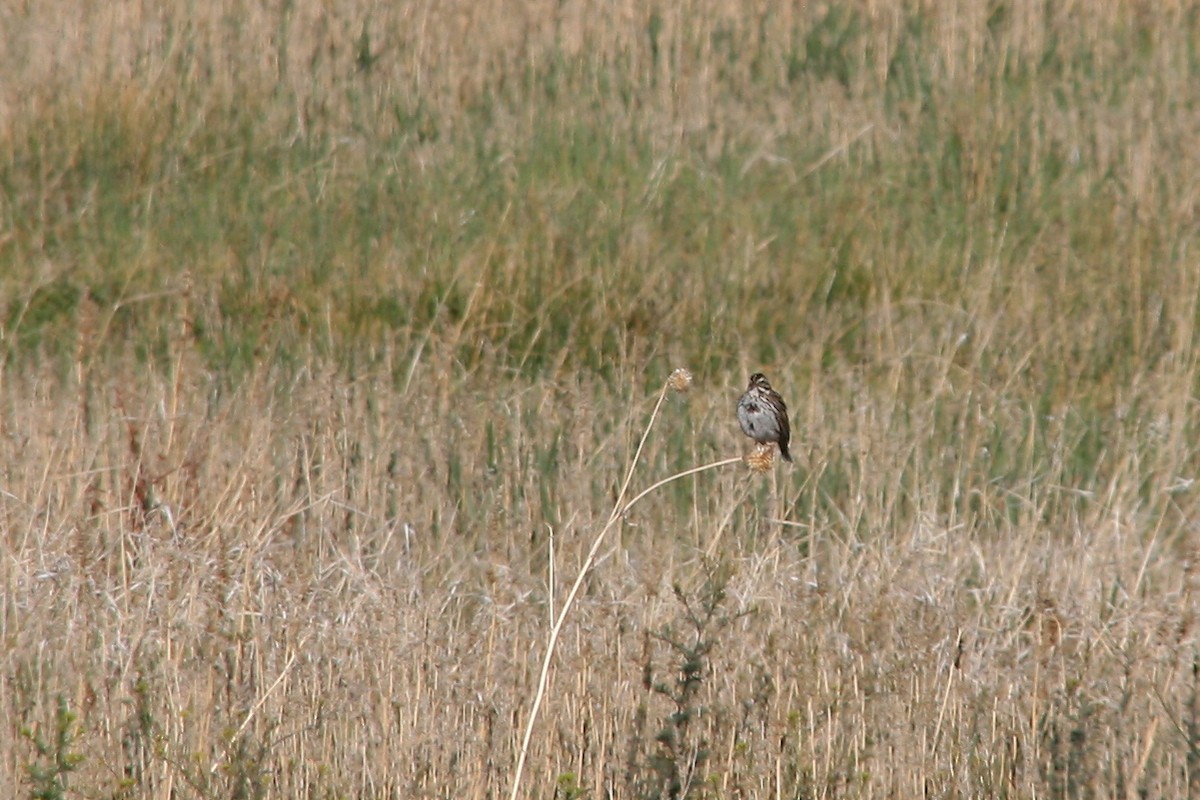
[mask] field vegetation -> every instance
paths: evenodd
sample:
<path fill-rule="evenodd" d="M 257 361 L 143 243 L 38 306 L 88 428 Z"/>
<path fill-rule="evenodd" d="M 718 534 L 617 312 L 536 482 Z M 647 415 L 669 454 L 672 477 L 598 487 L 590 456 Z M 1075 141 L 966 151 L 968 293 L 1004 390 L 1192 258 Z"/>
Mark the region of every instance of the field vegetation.
<path fill-rule="evenodd" d="M 858 0 L 834 3 L 447 0 L 443 2 L 43 1 L 0 8 L 0 782 L 16 798 L 356 798 L 648 798 L 1179 797 L 1200 795 L 1199 416 L 1200 3 Z M 759 475 L 738 460 L 667 483 L 626 509 L 625 501 L 661 479 L 749 452 L 732 407 L 752 371 L 764 371 L 791 405 L 796 460 Z M 685 393 L 664 389 L 677 367 L 694 376 Z M 549 676 L 534 718 L 542 664 Z"/>

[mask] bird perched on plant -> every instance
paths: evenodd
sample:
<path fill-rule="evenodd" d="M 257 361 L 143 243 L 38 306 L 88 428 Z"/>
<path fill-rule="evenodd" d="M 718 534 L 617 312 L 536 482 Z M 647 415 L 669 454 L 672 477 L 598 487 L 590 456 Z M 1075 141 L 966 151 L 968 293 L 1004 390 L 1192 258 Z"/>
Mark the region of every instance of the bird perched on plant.
<path fill-rule="evenodd" d="M 737 405 L 737 416 L 743 432 L 759 444 L 777 443 L 783 458 L 789 462 L 793 461 L 788 449 L 790 438 L 790 427 L 786 405 L 782 398 L 770 385 L 763 373 L 755 373 L 750 378 L 747 390 L 740 398 Z"/>

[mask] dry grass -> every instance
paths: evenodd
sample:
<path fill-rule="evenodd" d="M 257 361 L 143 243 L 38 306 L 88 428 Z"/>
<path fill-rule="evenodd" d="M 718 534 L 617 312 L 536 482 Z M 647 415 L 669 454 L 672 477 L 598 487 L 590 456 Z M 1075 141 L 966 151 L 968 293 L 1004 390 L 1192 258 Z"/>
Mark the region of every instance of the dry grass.
<path fill-rule="evenodd" d="M 605 539 L 563 626 L 519 795 L 537 797 L 1171 797 L 1200 791 L 1200 645 L 1195 627 L 1197 306 L 1198 9 L 1191 4 L 1005 4 L 972 0 L 951 4 L 854 3 L 826 8 L 700 2 L 654 10 L 575 3 L 312 4 L 38 4 L 1 11 L 0 206 L 0 675 L 0 783 L 29 798 L 506 797 L 555 618 L 611 511 L 661 384 L 675 366 L 691 367 L 697 383 L 661 407 L 629 491 L 744 450 L 731 407 L 749 372 L 762 368 L 792 405 L 798 463 L 761 477 L 737 465 L 675 481 L 645 498 Z"/>
<path fill-rule="evenodd" d="M 21 726 L 51 730 L 57 696 L 79 713 L 69 751 L 82 757 L 70 784 L 87 793 L 203 796 L 495 796 L 506 790 L 552 615 L 549 546 L 553 536 L 559 602 L 602 515 L 595 474 L 617 468 L 647 406 L 599 387 L 540 387 L 502 400 L 421 381 L 405 396 L 374 379 L 311 375 L 292 380 L 283 399 L 269 374 L 217 402 L 199 372 L 177 381 L 153 375 L 130 386 L 99 379 L 87 388 L 51 375 L 7 383 L 4 399 L 5 661 L 5 780 L 20 786 L 32 748 L 17 735 Z M 546 797 L 557 779 L 616 796 L 645 796 L 676 701 L 649 688 L 674 677 L 687 662 L 660 634 L 700 649 L 696 690 L 680 701 L 692 716 L 669 760 L 687 764 L 690 747 L 708 752 L 695 778 L 716 795 L 980 794 L 1178 792 L 1187 780 L 1195 715 L 1193 561 L 1183 486 L 1155 476 L 1170 454 L 1169 403 L 1155 444 L 1118 429 L 1107 445 L 1115 465 L 1105 483 L 1083 493 L 1063 483 L 1063 468 L 985 481 L 986 450 L 971 441 L 1005 410 L 989 403 L 946 401 L 964 429 L 963 448 L 933 464 L 922 440 L 936 404 L 913 402 L 905 420 L 896 398 L 868 395 L 814 425 L 806 467 L 778 476 L 790 525 L 781 529 L 755 512 L 770 500 L 740 472 L 697 482 L 693 496 L 651 503 L 627 522 L 621 546 L 605 549 L 564 632 L 541 725 L 535 729 L 527 786 Z M 660 428 L 726 423 L 727 393 L 700 389 L 688 404 L 670 403 Z M 574 422 L 577 441 L 600 440 L 537 474 L 552 429 Z M 604 442 L 595 419 L 571 411 L 589 405 L 630 409 L 617 437 Z M 713 580 L 726 594 L 714 613 L 731 619 L 694 627 L 687 619 Z M 478 424 L 495 424 L 499 458 L 489 471 Z M 715 562 L 701 555 L 718 524 L 734 519 Z M 670 461 L 667 443 L 650 437 L 647 463 Z M 1045 445 L 1053 460 L 1071 457 L 1066 437 Z M 530 426 L 510 403 L 538 409 L 542 425 Z M 440 415 L 452 398 L 472 413 Z M 849 397 L 849 387 L 832 385 L 826 397 Z M 844 480 L 837 502 L 823 493 Z"/>

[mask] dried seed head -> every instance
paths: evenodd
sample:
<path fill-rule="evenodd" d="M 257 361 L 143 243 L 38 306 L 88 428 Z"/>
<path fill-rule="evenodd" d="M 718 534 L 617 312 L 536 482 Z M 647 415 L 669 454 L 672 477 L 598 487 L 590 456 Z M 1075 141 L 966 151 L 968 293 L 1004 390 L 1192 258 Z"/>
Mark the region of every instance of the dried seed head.
<path fill-rule="evenodd" d="M 669 377 L 667 383 L 670 389 L 676 392 L 684 392 L 688 390 L 693 380 L 692 374 L 686 368 L 676 368 Z"/>
<path fill-rule="evenodd" d="M 764 444 L 759 444 L 749 453 L 743 457 L 743 461 L 752 471 L 760 474 L 768 472 L 773 467 L 775 458 L 775 447 L 769 443 Z"/>

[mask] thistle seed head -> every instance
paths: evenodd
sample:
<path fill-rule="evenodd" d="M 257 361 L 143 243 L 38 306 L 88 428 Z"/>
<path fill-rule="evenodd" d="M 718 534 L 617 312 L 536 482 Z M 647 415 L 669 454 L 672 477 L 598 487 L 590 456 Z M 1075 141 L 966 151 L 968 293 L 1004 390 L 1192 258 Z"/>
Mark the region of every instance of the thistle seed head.
<path fill-rule="evenodd" d="M 775 448 L 768 443 L 761 443 L 756 445 L 754 449 L 743 457 L 743 461 L 753 472 L 762 474 L 770 471 L 774 464 L 775 458 Z"/>
<path fill-rule="evenodd" d="M 676 392 L 684 392 L 688 390 L 693 380 L 692 374 L 686 368 L 676 368 L 670 375 L 667 382 L 670 389 Z"/>

